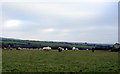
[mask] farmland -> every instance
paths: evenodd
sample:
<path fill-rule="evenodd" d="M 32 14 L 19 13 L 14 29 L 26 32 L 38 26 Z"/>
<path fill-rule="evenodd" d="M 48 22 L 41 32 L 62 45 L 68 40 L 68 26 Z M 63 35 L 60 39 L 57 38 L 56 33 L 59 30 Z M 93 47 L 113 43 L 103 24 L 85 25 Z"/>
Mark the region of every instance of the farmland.
<path fill-rule="evenodd" d="M 118 52 L 110 52 L 102 50 L 97 50 L 93 53 L 89 50 L 76 50 L 78 51 L 67 50 L 60 52 L 59 52 L 56 50 L 49 51 L 33 50 L 11 50 L 13 51 L 7 50 L 2 50 L 2 71 L 5 72 L 118 72 L 119 68 L 118 67 Z"/>
<path fill-rule="evenodd" d="M 0 38 L 0 42 L 2 43 L 2 47 L 6 47 L 7 48 L 9 44 L 11 47 L 16 47 L 29 48 L 40 48 L 45 46 L 49 46 L 53 48 L 54 49 L 58 48 L 60 46 L 66 48 L 64 47 L 69 48 L 75 47 L 82 48 L 93 48 L 96 46 L 92 45 L 88 45 L 84 43 L 76 43 L 64 42 L 60 42 L 46 41 L 36 41 L 32 40 L 34 41 L 30 40 L 22 40 L 16 39 L 4 38 Z"/>

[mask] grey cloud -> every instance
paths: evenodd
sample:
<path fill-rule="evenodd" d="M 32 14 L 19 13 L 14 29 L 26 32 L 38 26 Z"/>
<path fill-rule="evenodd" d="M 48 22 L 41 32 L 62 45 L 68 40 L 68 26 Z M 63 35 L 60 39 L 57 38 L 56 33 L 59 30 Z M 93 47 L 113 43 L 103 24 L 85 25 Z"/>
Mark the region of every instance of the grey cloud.
<path fill-rule="evenodd" d="M 20 20 L 22 23 L 19 27 L 8 29 L 5 27 L 4 28 L 3 36 L 14 37 L 26 39 L 30 39 L 47 40 L 60 40 L 73 41 L 77 41 L 98 42 L 105 42 L 112 43 L 117 41 L 117 8 L 116 10 L 117 3 L 113 3 L 115 2 L 111 3 L 82 3 L 84 4 L 78 3 L 19 3 L 13 4 L 15 3 L 9 3 L 3 4 L 3 12 L 4 22 L 6 22 L 8 20 Z M 13 33 L 13 35 L 10 34 Z"/>

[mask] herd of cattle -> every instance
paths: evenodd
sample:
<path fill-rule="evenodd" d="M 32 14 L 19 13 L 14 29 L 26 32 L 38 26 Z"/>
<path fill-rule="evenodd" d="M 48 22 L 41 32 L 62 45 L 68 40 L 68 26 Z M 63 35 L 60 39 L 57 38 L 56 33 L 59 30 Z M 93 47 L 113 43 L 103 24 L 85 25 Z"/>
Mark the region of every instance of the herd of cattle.
<path fill-rule="evenodd" d="M 101 47 L 87 48 L 83 48 L 71 47 L 73 48 L 69 47 L 64 47 L 60 46 L 58 47 L 54 47 L 46 46 L 38 48 L 35 48 L 31 47 L 33 48 L 29 48 L 25 47 L 27 48 L 21 47 L 12 47 L 9 45 L 6 47 L 0 47 L 0 49 L 7 50 L 37 50 L 50 51 L 56 49 L 60 52 L 64 50 L 75 50 L 73 51 L 78 50 L 92 50 L 93 53 L 95 49 L 96 50 L 106 50 L 114 52 L 116 52 L 120 51 L 120 43 L 117 43 L 115 44 L 111 47 Z"/>
<path fill-rule="evenodd" d="M 7 47 L 9 48 L 3 48 L 1 49 L 12 50 L 37 50 L 50 51 L 52 50 L 52 48 L 48 46 L 49 47 L 37 48 L 36 49 L 30 48 L 23 48 L 19 47 L 15 48 Z M 58 47 L 58 49 L 56 49 L 60 52 L 64 50 L 68 50 L 68 48 Z M 80 49 L 76 47 L 72 47 L 72 50 L 76 51 L 74 50 L 78 50 Z M 85 50 L 89 50 L 91 49 L 87 49 Z"/>

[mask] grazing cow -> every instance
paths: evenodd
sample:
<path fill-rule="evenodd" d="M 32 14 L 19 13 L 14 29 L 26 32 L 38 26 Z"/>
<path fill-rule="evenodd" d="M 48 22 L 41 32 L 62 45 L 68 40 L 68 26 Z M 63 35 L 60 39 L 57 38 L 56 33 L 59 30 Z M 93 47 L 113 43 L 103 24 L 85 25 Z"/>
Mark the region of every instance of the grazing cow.
<path fill-rule="evenodd" d="M 77 49 L 74 47 L 71 49 L 75 51 Z"/>
<path fill-rule="evenodd" d="M 43 50 L 46 51 L 50 51 L 51 49 L 51 47 L 43 47 Z"/>
<path fill-rule="evenodd" d="M 8 48 L 1 48 L 6 50 Z"/>
<path fill-rule="evenodd" d="M 88 50 L 90 49 L 85 49 Z"/>
<path fill-rule="evenodd" d="M 42 48 L 37 49 L 40 50 L 42 50 Z"/>
<path fill-rule="evenodd" d="M 20 50 L 23 49 L 19 47 L 17 48 L 16 49 L 16 50 Z"/>
<path fill-rule="evenodd" d="M 12 48 L 9 44 L 7 48 L 10 50 L 12 50 Z"/>
<path fill-rule="evenodd" d="M 76 50 L 79 50 L 77 47 Z"/>
<path fill-rule="evenodd" d="M 61 47 L 58 47 L 58 51 L 60 52 L 65 49 Z"/>
<path fill-rule="evenodd" d="M 71 49 L 74 50 L 75 51 L 76 50 L 80 50 L 78 48 L 74 47 Z"/>
<path fill-rule="evenodd" d="M 13 48 L 9 47 L 8 48 L 9 50 L 13 50 Z"/>
<path fill-rule="evenodd" d="M 11 47 L 10 50 L 13 50 Z"/>
<path fill-rule="evenodd" d="M 68 48 L 64 49 L 67 50 L 68 50 Z"/>

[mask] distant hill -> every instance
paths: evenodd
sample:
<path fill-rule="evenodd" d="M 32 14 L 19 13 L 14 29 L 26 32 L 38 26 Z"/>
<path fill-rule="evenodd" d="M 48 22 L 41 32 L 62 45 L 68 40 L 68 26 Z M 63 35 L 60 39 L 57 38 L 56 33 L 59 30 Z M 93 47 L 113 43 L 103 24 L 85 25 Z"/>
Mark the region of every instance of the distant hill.
<path fill-rule="evenodd" d="M 107 45 L 103 44 L 97 44 L 83 43 L 69 42 L 62 42 L 48 41 L 41 41 L 29 40 L 25 40 L 10 38 L 4 38 L 0 37 L 0 41 L 2 44 L 2 46 L 7 47 L 9 45 L 11 45 L 13 47 L 17 47 L 32 48 L 41 48 L 47 46 L 49 46 L 55 49 L 57 49 L 59 47 L 70 48 L 71 49 L 73 47 L 78 47 L 79 49 L 90 48 L 95 48 L 97 46 L 111 46 L 113 45 L 105 44 Z"/>

